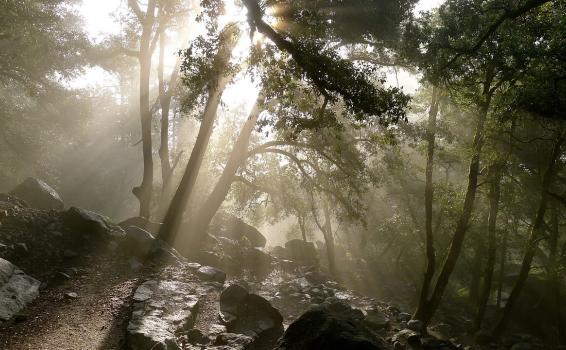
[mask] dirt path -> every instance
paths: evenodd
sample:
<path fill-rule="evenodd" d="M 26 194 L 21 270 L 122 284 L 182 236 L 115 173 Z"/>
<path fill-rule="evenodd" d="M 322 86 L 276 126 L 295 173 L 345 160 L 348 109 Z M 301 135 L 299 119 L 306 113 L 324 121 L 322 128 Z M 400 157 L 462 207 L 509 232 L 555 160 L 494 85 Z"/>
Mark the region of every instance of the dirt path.
<path fill-rule="evenodd" d="M 132 270 L 127 263 L 114 258 L 107 254 L 98 254 L 94 256 L 87 256 L 69 266 L 74 268 L 75 272 L 71 278 L 62 277 L 49 283 L 47 288 L 40 293 L 40 297 L 27 307 L 22 321 L 0 327 L 0 349 L 13 350 L 33 349 L 38 350 L 54 350 L 123 349 L 124 337 L 131 304 L 131 296 L 143 272 Z M 77 293 L 76 298 L 66 296 L 67 293 Z"/>

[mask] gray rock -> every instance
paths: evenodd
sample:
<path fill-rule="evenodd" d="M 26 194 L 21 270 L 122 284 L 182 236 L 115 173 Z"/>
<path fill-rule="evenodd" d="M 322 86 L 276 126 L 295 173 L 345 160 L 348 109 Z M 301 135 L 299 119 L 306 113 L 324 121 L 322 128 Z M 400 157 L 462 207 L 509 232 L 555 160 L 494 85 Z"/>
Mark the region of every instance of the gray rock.
<path fill-rule="evenodd" d="M 225 282 L 226 278 L 226 273 L 219 269 L 209 266 L 201 266 L 196 272 L 198 276 L 201 280 L 208 281 L 217 282 L 222 284 Z"/>
<path fill-rule="evenodd" d="M 348 304 L 335 300 L 331 300 L 320 305 L 313 306 L 309 309 L 288 327 L 274 349 L 283 350 L 321 349 L 330 350 L 355 349 L 362 350 L 384 350 L 388 348 L 378 334 L 364 324 L 362 312 L 351 308 Z"/>
<path fill-rule="evenodd" d="M 514 344 L 511 348 L 511 350 L 532 350 L 533 348 L 533 347 L 530 343 L 522 342 L 520 343 Z"/>
<path fill-rule="evenodd" d="M 0 258 L 0 321 L 6 321 L 10 319 L 16 314 L 23 310 L 25 306 L 39 295 L 39 288 L 41 283 L 37 280 L 27 275 L 7 260 Z"/>
<path fill-rule="evenodd" d="M 198 270 L 202 265 L 198 263 L 194 262 L 189 262 L 185 264 L 189 269 L 194 270 Z"/>
<path fill-rule="evenodd" d="M 74 299 L 78 298 L 78 294 L 74 292 L 69 292 L 64 294 L 65 298 L 70 299 Z"/>
<path fill-rule="evenodd" d="M 134 293 L 134 306 L 131 318 L 127 328 L 127 342 L 129 349 L 136 350 L 163 349 L 162 350 L 181 349 L 175 338 L 176 333 L 189 330 L 193 324 L 196 310 L 198 306 L 198 299 L 194 294 L 194 289 L 189 283 L 171 280 L 149 280 L 140 285 Z"/>
<path fill-rule="evenodd" d="M 254 338 L 245 335 L 232 333 L 220 333 L 216 338 L 213 345 L 222 346 L 228 346 L 232 350 L 247 350 L 253 347 Z"/>
<path fill-rule="evenodd" d="M 135 226 L 143 229 L 151 233 L 152 235 L 157 236 L 162 225 L 161 223 L 153 222 L 141 217 L 133 217 L 123 221 L 117 224 L 125 230 L 128 226 Z"/>
<path fill-rule="evenodd" d="M 421 332 L 423 327 L 423 322 L 419 320 L 412 319 L 407 322 L 407 328 L 416 332 Z"/>
<path fill-rule="evenodd" d="M 35 178 L 28 178 L 9 193 L 27 202 L 33 208 L 45 210 L 57 210 L 59 211 L 64 209 L 64 204 L 60 196 L 56 191 L 43 181 Z"/>
<path fill-rule="evenodd" d="M 366 316 L 364 320 L 371 328 L 378 330 L 386 328 L 389 326 L 390 322 L 389 318 L 376 308 L 374 308 L 366 311 Z"/>
<path fill-rule="evenodd" d="M 231 214 L 224 212 L 218 212 L 215 216 L 209 230 L 214 236 L 221 237 L 226 237 L 238 241 L 245 237 L 250 242 L 253 247 L 265 247 L 267 241 L 264 235 L 254 227 L 245 223 L 242 219 L 238 218 Z"/>
<path fill-rule="evenodd" d="M 412 317 L 411 314 L 405 312 L 401 312 L 397 317 L 398 317 L 399 322 L 408 322 L 411 318 Z"/>
<path fill-rule="evenodd" d="M 125 238 L 122 244 L 123 248 L 129 253 L 136 256 L 147 256 L 151 250 L 155 240 L 154 236 L 149 232 L 139 227 L 135 226 L 129 226 L 125 228 Z"/>
<path fill-rule="evenodd" d="M 96 237 L 101 238 L 123 238 L 126 234 L 119 226 L 111 224 L 107 218 L 97 213 L 87 210 L 75 207 L 72 207 L 64 213 L 62 218 L 65 225 L 76 232 L 77 234 L 86 238 Z"/>
<path fill-rule="evenodd" d="M 245 288 L 237 284 L 233 284 L 226 288 L 222 293 L 220 297 L 220 303 L 221 317 L 226 323 L 228 332 L 242 334 L 253 338 L 253 346 L 262 349 L 270 349 L 281 335 L 283 332 L 283 318 L 278 310 L 273 307 L 265 298 L 255 294 L 249 294 Z"/>
<path fill-rule="evenodd" d="M 287 257 L 293 261 L 301 265 L 310 266 L 314 266 L 318 265 L 318 261 L 317 254 L 314 244 L 311 242 L 306 242 L 302 240 L 298 239 L 294 239 L 285 243 L 285 248 Z"/>

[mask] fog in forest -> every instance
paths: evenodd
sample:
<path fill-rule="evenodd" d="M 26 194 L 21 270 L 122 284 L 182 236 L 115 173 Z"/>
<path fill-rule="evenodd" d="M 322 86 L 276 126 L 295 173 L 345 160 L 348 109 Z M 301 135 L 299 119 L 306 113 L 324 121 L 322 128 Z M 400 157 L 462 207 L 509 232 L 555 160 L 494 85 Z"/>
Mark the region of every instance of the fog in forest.
<path fill-rule="evenodd" d="M 546 349 L 566 349 L 566 2 L 562 0 L 279 0 L 4 0 L 0 6 L 0 349 Z"/>

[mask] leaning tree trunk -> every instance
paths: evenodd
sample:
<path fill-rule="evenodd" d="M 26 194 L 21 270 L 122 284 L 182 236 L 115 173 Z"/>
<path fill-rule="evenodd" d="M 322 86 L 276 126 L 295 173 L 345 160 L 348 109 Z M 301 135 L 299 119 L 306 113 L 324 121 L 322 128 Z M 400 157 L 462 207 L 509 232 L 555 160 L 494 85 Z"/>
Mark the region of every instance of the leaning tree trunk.
<path fill-rule="evenodd" d="M 499 265 L 498 287 L 496 304 L 498 309 L 501 307 L 502 297 L 502 293 L 504 285 L 505 269 L 505 265 L 507 253 L 508 230 L 507 229 L 503 231 L 503 235 L 501 245 L 501 249 Z M 516 221 L 513 226 L 513 230 L 516 231 Z"/>
<path fill-rule="evenodd" d="M 235 46 L 238 36 L 237 30 L 234 26 L 230 26 L 221 34 L 224 36 L 217 54 L 215 66 L 224 68 L 219 69 L 219 75 L 211 81 L 208 90 L 208 98 L 203 117 L 197 138 L 183 176 L 166 213 L 159 235 L 160 239 L 168 243 L 173 244 L 182 221 L 183 215 L 188 201 L 193 189 L 209 142 L 217 112 L 218 106 L 225 88 L 231 78 L 225 71 L 227 69 L 232 50 Z"/>
<path fill-rule="evenodd" d="M 436 259 L 434 244 L 433 223 L 433 176 L 434 160 L 435 140 L 437 115 L 439 109 L 440 93 L 438 87 L 433 87 L 431 105 L 428 116 L 427 139 L 427 153 L 425 193 L 425 239 L 426 261 L 426 267 L 423 278 L 419 300 L 416 310 L 413 317 L 416 319 L 421 319 L 428 300 L 430 287 L 435 273 Z"/>
<path fill-rule="evenodd" d="M 169 149 L 169 115 L 171 99 L 172 94 L 167 93 L 171 91 L 172 86 L 175 82 L 178 68 L 179 58 L 178 58 L 169 83 L 169 89 L 167 89 L 164 79 L 164 65 L 166 42 L 165 28 L 161 26 L 160 35 L 160 44 L 158 70 L 159 92 L 159 98 L 161 110 L 161 119 L 160 142 L 159 154 L 161 163 L 162 183 L 162 192 L 164 192 L 167 179 L 168 179 L 171 171 L 171 167 Z"/>
<path fill-rule="evenodd" d="M 205 202 L 197 212 L 197 215 L 193 218 L 194 224 L 191 228 L 191 232 L 188 238 L 187 248 L 193 252 L 197 250 L 204 241 L 207 228 L 229 192 L 235 176 L 239 168 L 245 163 L 250 137 L 256 125 L 261 111 L 259 106 L 263 103 L 264 97 L 261 93 L 253 107 L 247 120 L 244 124 L 223 171 L 213 190 L 207 198 Z"/>
<path fill-rule="evenodd" d="M 140 66 L 139 99 L 142 144 L 143 164 L 143 175 L 141 184 L 133 189 L 132 192 L 137 198 L 140 204 L 139 216 L 149 218 L 151 213 L 151 200 L 153 189 L 153 170 L 152 139 L 151 130 L 152 118 L 149 97 L 149 91 L 152 49 L 151 48 L 151 36 L 154 22 L 155 0 L 149 0 L 146 14 L 142 24 L 143 29 L 140 44 L 139 60 Z"/>
<path fill-rule="evenodd" d="M 305 225 L 305 219 L 302 215 L 298 214 L 297 216 L 298 222 L 300 228 L 303 241 L 305 242 L 309 241 L 307 239 Z"/>
<path fill-rule="evenodd" d="M 558 160 L 561 155 L 561 148 L 564 141 L 564 135 L 560 135 L 555 143 L 547 169 L 543 177 L 539 202 L 536 215 L 526 246 L 525 251 L 518 278 L 514 285 L 504 308 L 502 316 L 493 331 L 493 335 L 500 335 L 505 329 L 510 319 L 511 312 L 518 299 L 528 277 L 532 261 L 534 257 L 538 240 L 544 229 L 544 218 L 549 197 L 548 191 L 556 173 Z"/>
<path fill-rule="evenodd" d="M 329 270 L 332 276 L 338 279 L 338 272 L 336 266 L 335 257 L 336 259 L 335 250 L 335 246 L 331 220 L 330 212 L 327 201 L 324 201 L 323 208 L 325 219 L 324 229 L 323 232 L 326 245 L 327 255 L 328 260 Z"/>
<path fill-rule="evenodd" d="M 478 308 L 473 327 L 476 331 L 480 329 L 485 313 L 491 290 L 493 276 L 496 259 L 496 222 L 499 209 L 500 190 L 501 168 L 498 164 L 493 164 L 488 171 L 488 178 L 490 179 L 488 196 L 489 202 L 489 206 L 488 225 L 487 229 L 488 233 L 488 244 L 487 259 L 484 274 L 483 284 L 477 302 Z"/>
<path fill-rule="evenodd" d="M 472 155 L 469 166 L 468 175 L 468 183 L 462 211 L 451 242 L 448 253 L 445 259 L 440 273 L 430 299 L 422 309 L 420 319 L 426 327 L 430 322 L 439 305 L 452 273 L 458 260 L 466 234 L 470 217 L 472 213 L 477 187 L 481 152 L 483 145 L 484 131 L 484 127 L 488 112 L 491 99 L 492 93 L 486 93 L 486 100 L 482 103 L 478 117 L 472 148 Z"/>
<path fill-rule="evenodd" d="M 552 207 L 551 226 L 551 230 L 549 242 L 549 263 L 548 270 L 549 290 L 553 300 L 553 314 L 554 322 L 557 328 L 557 334 L 558 342 L 562 345 L 566 345 L 566 330 L 564 321 L 561 310 L 562 309 L 561 296 L 561 283 L 559 265 L 558 249 L 559 233 L 559 228 L 558 209 L 559 203 L 554 202 Z"/>

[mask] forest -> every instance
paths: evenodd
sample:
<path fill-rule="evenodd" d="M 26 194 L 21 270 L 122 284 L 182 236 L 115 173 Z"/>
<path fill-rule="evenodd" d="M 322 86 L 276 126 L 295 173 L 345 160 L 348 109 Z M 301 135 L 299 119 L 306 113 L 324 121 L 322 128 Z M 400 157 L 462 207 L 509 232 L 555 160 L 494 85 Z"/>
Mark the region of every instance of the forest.
<path fill-rule="evenodd" d="M 333 350 L 566 349 L 566 0 L 0 0 L 0 349 Z"/>

